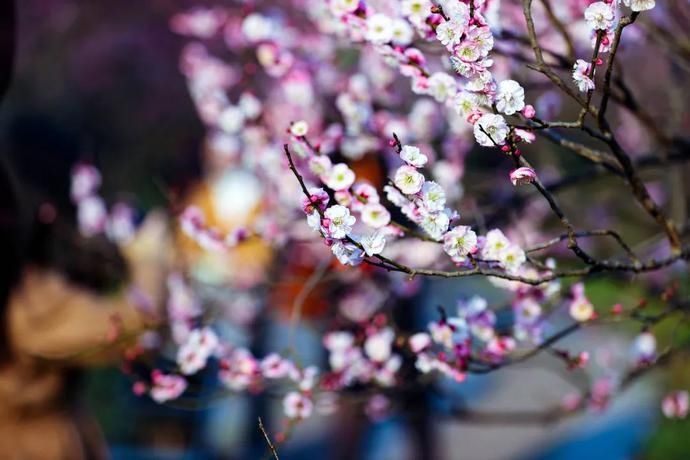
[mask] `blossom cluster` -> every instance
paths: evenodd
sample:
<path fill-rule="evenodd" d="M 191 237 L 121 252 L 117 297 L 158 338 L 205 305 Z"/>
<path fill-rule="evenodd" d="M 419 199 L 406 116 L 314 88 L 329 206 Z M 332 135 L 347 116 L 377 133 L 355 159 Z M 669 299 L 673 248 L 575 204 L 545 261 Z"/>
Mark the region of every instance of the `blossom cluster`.
<path fill-rule="evenodd" d="M 101 173 L 93 166 L 82 162 L 73 168 L 71 182 L 71 197 L 73 202 L 77 207 L 77 222 L 81 234 L 88 237 L 103 233 L 113 241 L 122 243 L 131 239 L 135 232 L 134 217 L 134 210 L 124 202 L 116 202 L 109 213 L 105 202 L 97 192 L 101 185 Z"/>
<path fill-rule="evenodd" d="M 619 8 L 622 2 L 634 13 L 650 10 L 655 7 L 655 0 L 610 0 L 592 2 L 584 11 L 584 18 L 592 33 L 593 48 L 599 48 L 595 50 L 596 56 L 609 52 L 614 39 L 615 32 L 619 24 L 622 13 Z M 603 63 L 598 57 L 594 62 L 588 62 L 580 58 L 574 63 L 572 77 L 581 92 L 589 92 L 595 89 L 594 75 L 596 65 Z"/>
<path fill-rule="evenodd" d="M 199 115 L 208 130 L 204 146 L 211 177 L 222 177 L 228 170 L 243 171 L 241 188 L 233 194 L 252 204 L 247 214 L 259 219 L 227 231 L 211 226 L 199 207 L 190 206 L 178 217 L 183 232 L 209 252 L 223 252 L 256 237 L 282 252 L 287 263 L 303 262 L 310 268 L 323 258 L 324 245 L 305 244 L 297 255 L 293 245 L 273 243 L 323 241 L 341 264 L 362 267 L 328 274 L 336 287 L 338 323 L 322 332 L 329 366 L 298 367 L 295 360 L 273 352 L 261 358 L 213 328 L 204 314 L 204 301 L 181 274 L 168 279 L 168 316 L 177 352 L 174 370 L 156 371 L 137 387 L 160 403 L 183 395 L 189 379 L 217 361 L 219 379 L 229 391 L 257 393 L 274 384 L 284 389 L 283 410 L 288 419 L 307 419 L 317 408 L 317 395 L 356 387 L 393 387 L 401 381 L 406 358 L 421 374 L 438 373 L 460 383 L 474 370 L 494 369 L 511 363 L 521 350 L 537 350 L 555 329 L 554 315 L 579 328 L 599 318 L 583 284 L 576 282 L 562 295 L 553 259 L 540 264 L 527 256 L 526 243 L 513 228 L 485 228 L 459 213 L 465 157 L 475 145 L 498 148 L 516 161 L 521 157 L 517 144 L 534 140 L 537 111 L 546 117 L 558 111 L 559 97 L 547 92 L 531 106 L 515 71 L 494 51 L 502 26 L 496 1 L 402 0 L 396 8 L 385 8 L 385 2 L 356 0 L 296 1 L 295 11 L 262 11 L 261 2 L 239 13 L 231 8 L 198 8 L 178 15 L 171 22 L 172 30 L 193 40 L 182 52 L 180 65 Z M 458 301 L 456 310 L 430 323 L 424 331 L 400 331 L 378 308 L 414 291 L 417 280 L 410 281 L 370 266 L 395 267 L 392 254 L 440 268 L 452 264 L 471 274 L 486 269 L 492 284 L 506 291 L 506 305 L 499 309 L 478 296 Z M 591 3 L 568 2 L 571 9 L 590 26 L 598 54 L 609 51 L 621 13 L 620 0 Z M 657 355 L 655 338 L 644 330 L 633 340 L 633 366 L 652 362 Z M 577 60 L 572 77 L 581 91 L 594 91 L 593 67 L 601 63 Z M 601 380 L 593 385 L 590 405 L 604 408 L 617 388 L 610 380 Z M 509 174 L 512 185 L 539 183 L 535 169 L 524 163 Z M 679 393 L 665 399 L 664 410 L 672 417 L 687 414 L 687 396 Z M 573 369 L 587 366 L 589 353 L 553 350 Z M 95 179 L 83 173 L 78 195 L 93 195 Z M 374 157 L 383 177 L 360 173 L 360 166 Z M 654 1 L 623 1 L 634 13 L 654 7 Z M 352 48 L 357 50 L 357 63 L 347 67 L 338 57 Z M 396 72 L 409 79 L 409 94 L 396 87 Z M 211 44 L 219 43 L 232 55 L 226 62 Z M 551 279 L 535 286 L 517 280 Z M 255 200 L 251 195 L 258 182 L 264 189 Z M 386 403 L 372 398 L 372 412 Z M 297 223 L 305 217 L 312 232 Z"/>

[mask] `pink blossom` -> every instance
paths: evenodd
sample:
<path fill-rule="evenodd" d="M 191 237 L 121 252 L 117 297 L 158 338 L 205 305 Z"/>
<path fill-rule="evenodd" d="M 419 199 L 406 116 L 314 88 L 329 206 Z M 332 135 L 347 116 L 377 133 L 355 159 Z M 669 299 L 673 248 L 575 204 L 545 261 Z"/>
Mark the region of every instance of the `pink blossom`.
<path fill-rule="evenodd" d="M 536 179 L 536 172 L 532 168 L 528 167 L 521 167 L 511 171 L 510 176 L 511 183 L 515 186 L 523 185 L 531 183 Z"/>
<path fill-rule="evenodd" d="M 159 403 L 163 403 L 167 401 L 175 399 L 181 395 L 187 389 L 187 382 L 183 377 L 172 374 L 165 374 L 159 371 L 155 370 L 151 372 L 152 386 L 150 389 L 150 395 L 153 400 Z"/>
<path fill-rule="evenodd" d="M 683 419 L 687 417 L 690 405 L 689 403 L 690 399 L 689 395 L 687 391 L 675 391 L 666 395 L 663 400 L 661 406 L 663 414 L 668 418 L 673 419 Z"/>
<path fill-rule="evenodd" d="M 283 410 L 286 416 L 291 419 L 303 419 L 307 418 L 312 414 L 313 408 L 313 404 L 311 400 L 303 394 L 295 391 L 288 393 L 283 400 Z"/>

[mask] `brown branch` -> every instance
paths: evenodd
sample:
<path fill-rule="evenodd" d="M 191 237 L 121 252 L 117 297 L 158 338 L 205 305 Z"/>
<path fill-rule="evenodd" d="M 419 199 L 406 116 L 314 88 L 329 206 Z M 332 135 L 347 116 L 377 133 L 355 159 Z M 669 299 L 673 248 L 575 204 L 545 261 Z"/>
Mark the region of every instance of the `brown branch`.
<path fill-rule="evenodd" d="M 629 16 L 623 17 L 616 28 L 611 46 L 606 70 L 604 79 L 603 94 L 597 119 L 599 126 L 603 131 L 603 127 L 609 99 L 611 95 L 611 86 L 614 64 L 624 28 L 634 23 L 639 15 L 639 12 L 634 12 Z"/>
<path fill-rule="evenodd" d="M 262 433 L 271 452 L 271 453 L 275 460 L 279 460 L 279 457 L 277 452 L 267 432 L 264 427 L 261 417 L 258 417 L 258 424 L 259 428 Z"/>

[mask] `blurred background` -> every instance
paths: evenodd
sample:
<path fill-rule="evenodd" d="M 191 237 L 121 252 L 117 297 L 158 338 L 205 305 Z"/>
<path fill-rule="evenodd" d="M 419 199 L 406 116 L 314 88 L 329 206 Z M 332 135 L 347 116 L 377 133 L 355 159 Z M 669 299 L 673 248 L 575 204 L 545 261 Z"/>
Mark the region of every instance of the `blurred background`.
<path fill-rule="evenodd" d="M 77 162 L 90 162 L 103 173 L 102 195 L 109 202 L 124 200 L 142 215 L 148 210 L 163 209 L 175 216 L 184 197 L 197 201 L 209 176 L 205 151 L 206 134 L 179 68 L 180 54 L 187 40 L 170 31 L 170 17 L 199 3 L 179 0 L 118 1 L 23 0 L 15 5 L 16 46 L 13 77 L 0 107 L 0 137 L 4 166 L 10 170 L 19 206 L 3 213 L 24 212 L 31 217 L 57 214 L 50 221 L 76 222 L 76 211 L 70 199 L 70 173 Z M 485 409 L 528 411 L 557 404 L 568 391 L 578 390 L 572 379 L 564 379 L 561 362 L 542 355 L 531 362 L 486 376 L 470 376 L 465 384 L 440 383 L 436 391 L 402 394 L 402 407 L 368 416 L 359 407 L 343 408 L 337 416 L 318 415 L 299 426 L 280 450 L 280 459 L 407 459 L 422 458 L 487 460 L 648 459 L 690 459 L 690 420 L 663 420 L 658 402 L 666 388 L 690 386 L 690 368 L 682 362 L 673 363 L 667 376 L 655 374 L 637 383 L 605 413 L 587 413 L 562 422 L 511 420 L 495 423 L 453 420 L 448 414 L 449 401 Z M 214 396 L 219 385 L 211 369 L 197 377 L 202 390 L 198 397 L 162 405 L 132 393 L 132 377 L 116 366 L 83 369 L 69 387 L 102 428 L 109 457 L 117 459 L 268 459 L 265 441 L 255 422 L 260 415 L 271 432 L 281 429 L 281 401 L 270 396 Z M 402 324 L 423 325 L 435 314 L 436 306 L 473 292 L 482 295 L 495 304 L 505 302 L 485 280 L 423 281 L 400 307 Z M 292 288 L 292 297 L 273 301 L 276 311 L 250 323 L 249 332 L 238 333 L 257 351 L 285 348 L 290 331 L 281 305 L 290 303 L 304 282 L 286 282 L 286 277 L 300 272 L 295 267 L 280 280 L 285 290 L 270 288 L 267 297 Z M 599 348 L 624 356 L 635 330 L 591 328 L 571 336 L 562 346 Z M 594 304 L 605 308 L 617 302 L 635 303 L 649 295 L 632 280 L 599 280 L 588 285 L 588 295 Z M 467 168 L 478 172 L 463 185 L 491 202 L 502 193 L 487 182 L 497 164 L 485 158 L 468 160 Z M 616 203 L 616 186 L 605 180 L 589 183 L 586 195 L 598 198 L 584 213 L 604 215 L 607 204 Z M 297 333 L 299 347 L 307 361 L 322 362 L 320 336 L 309 326 L 300 326 Z M 676 340 L 690 341 L 690 328 L 684 324 L 680 330 L 662 322 L 657 334 L 675 334 Z M 626 232 L 644 241 L 646 229 L 622 214 Z M 253 249 L 249 258 L 264 260 L 259 267 L 280 267 L 282 262 L 271 263 L 260 247 Z M 307 303 L 316 315 L 331 292 L 319 292 Z M 674 274 L 688 295 L 687 272 Z M 576 201 L 581 190 L 563 193 L 563 202 Z M 3 256 L 4 274 L 12 274 L 12 258 Z M 588 172 L 587 168 L 574 161 L 568 168 Z M 110 289 L 118 282 L 106 281 L 96 287 Z M 662 182 L 668 178 L 660 172 L 649 179 Z M 70 244 L 57 243 L 64 251 L 73 250 Z M 50 263 L 59 271 L 70 264 Z M 54 259 L 71 258 L 70 252 Z M 231 295 L 242 295 L 239 287 Z"/>

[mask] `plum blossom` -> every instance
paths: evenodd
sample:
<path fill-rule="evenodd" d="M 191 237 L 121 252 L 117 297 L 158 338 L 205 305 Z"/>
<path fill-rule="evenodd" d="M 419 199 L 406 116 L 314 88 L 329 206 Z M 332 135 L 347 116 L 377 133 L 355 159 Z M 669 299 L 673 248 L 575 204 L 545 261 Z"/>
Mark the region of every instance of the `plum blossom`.
<path fill-rule="evenodd" d="M 71 197 L 74 202 L 78 202 L 83 199 L 95 194 L 100 185 L 102 180 L 100 172 L 93 166 L 85 164 L 81 164 L 76 166 L 72 172 L 71 183 Z"/>
<path fill-rule="evenodd" d="M 226 134 L 236 134 L 244 127 L 245 121 L 244 113 L 239 106 L 228 105 L 220 114 L 218 118 L 218 125 Z"/>
<path fill-rule="evenodd" d="M 124 203 L 118 203 L 113 206 L 106 225 L 106 235 L 113 241 L 120 243 L 124 243 L 130 241 L 133 237 L 136 231 L 134 221 L 134 211 L 131 207 Z"/>
<path fill-rule="evenodd" d="M 412 41 L 414 37 L 414 32 L 412 28 L 407 21 L 400 19 L 394 20 L 391 33 L 392 33 L 392 42 L 398 45 L 404 46 L 409 45 Z"/>
<path fill-rule="evenodd" d="M 303 137 L 307 135 L 309 127 L 306 121 L 301 120 L 293 123 L 290 127 L 290 132 L 293 136 L 298 137 Z"/>
<path fill-rule="evenodd" d="M 336 241 L 331 245 L 331 250 L 341 264 L 355 266 L 360 264 L 364 257 L 364 252 L 354 244 L 346 241 Z"/>
<path fill-rule="evenodd" d="M 531 183 L 536 179 L 536 172 L 532 168 L 528 167 L 521 167 L 511 171 L 510 176 L 511 183 L 515 186 L 518 186 Z"/>
<path fill-rule="evenodd" d="M 324 182 L 330 188 L 336 191 L 345 190 L 349 188 L 354 182 L 355 178 L 355 174 L 345 163 L 338 163 L 331 168 L 330 172 L 328 172 Z"/>
<path fill-rule="evenodd" d="M 584 13 L 585 20 L 586 20 L 589 27 L 595 30 L 605 30 L 610 28 L 613 22 L 614 17 L 614 13 L 612 5 L 602 1 L 598 1 L 588 6 Z"/>
<path fill-rule="evenodd" d="M 419 224 L 429 236 L 435 240 L 440 240 L 445 232 L 446 232 L 450 223 L 450 217 L 444 212 L 437 212 L 433 213 L 424 213 L 419 223 Z"/>
<path fill-rule="evenodd" d="M 499 260 L 501 264 L 505 269 L 508 273 L 513 273 L 517 272 L 520 267 L 525 263 L 526 259 L 526 255 L 523 249 L 516 244 L 512 244 L 500 254 Z"/>
<path fill-rule="evenodd" d="M 395 338 L 395 334 L 391 328 L 384 328 L 369 336 L 364 343 L 364 350 L 367 356 L 372 360 L 376 362 L 384 362 L 390 358 L 392 351 L 392 344 Z"/>
<path fill-rule="evenodd" d="M 375 232 L 365 236 L 361 239 L 360 243 L 365 252 L 368 256 L 372 256 L 381 253 L 385 247 L 386 241 L 383 233 L 379 231 Z"/>
<path fill-rule="evenodd" d="M 650 332 L 646 331 L 639 334 L 634 340 L 632 350 L 633 356 L 636 362 L 648 362 L 654 359 L 656 355 L 657 343 L 655 336 Z"/>
<path fill-rule="evenodd" d="M 474 126 L 474 135 L 477 142 L 479 144 L 486 147 L 491 147 L 495 145 L 500 145 L 504 144 L 509 132 L 508 126 L 502 116 L 494 114 L 485 114 L 478 119 Z"/>
<path fill-rule="evenodd" d="M 308 397 L 301 393 L 292 391 L 285 396 L 283 400 L 283 410 L 286 416 L 291 419 L 303 419 L 307 418 L 312 414 L 313 408 L 313 402 Z"/>
<path fill-rule="evenodd" d="M 372 228 L 381 228 L 389 224 L 391 219 L 390 212 L 382 205 L 378 203 L 365 204 L 361 211 L 361 221 Z"/>
<path fill-rule="evenodd" d="M 455 79 L 446 73 L 440 72 L 436 72 L 428 78 L 428 93 L 439 102 L 443 102 L 454 97 L 457 91 L 457 88 Z"/>
<path fill-rule="evenodd" d="M 393 22 L 391 18 L 383 14 L 378 13 L 367 18 L 366 23 L 367 26 L 366 39 L 375 44 L 384 44 L 390 42 L 393 37 Z"/>
<path fill-rule="evenodd" d="M 513 80 L 505 80 L 498 84 L 498 90 L 495 101 L 497 110 L 507 115 L 512 115 L 524 109 L 525 105 L 524 101 L 525 97 L 525 92 L 521 85 L 517 82 Z"/>
<path fill-rule="evenodd" d="M 446 195 L 444 189 L 437 183 L 433 181 L 425 181 L 420 192 L 421 202 L 420 206 L 429 212 L 436 212 L 444 210 L 446 202 Z"/>
<path fill-rule="evenodd" d="M 586 92 L 594 90 L 595 86 L 594 82 L 589 76 L 590 68 L 590 64 L 582 59 L 578 59 L 573 67 L 573 72 L 572 77 L 581 92 Z"/>
<path fill-rule="evenodd" d="M 302 208 L 303 212 L 309 214 L 318 209 L 319 210 L 323 211 L 326 209 L 330 199 L 327 193 L 324 189 L 320 188 L 313 188 L 309 190 L 310 196 L 302 198 Z"/>
<path fill-rule="evenodd" d="M 456 45 L 460 43 L 465 28 L 465 24 L 455 21 L 446 21 L 437 26 L 436 31 L 436 35 L 439 41 L 445 46 L 451 49 Z"/>
<path fill-rule="evenodd" d="M 428 333 L 422 332 L 413 335 L 408 339 L 409 347 L 413 353 L 419 353 L 431 345 L 431 338 Z"/>
<path fill-rule="evenodd" d="M 402 0 L 401 9 L 402 14 L 409 17 L 413 20 L 423 20 L 429 15 L 432 4 L 430 0 Z"/>
<path fill-rule="evenodd" d="M 481 251 L 481 257 L 486 260 L 492 260 L 496 261 L 500 259 L 503 252 L 512 244 L 500 229 L 494 229 L 487 232 Z"/>
<path fill-rule="evenodd" d="M 261 372 L 259 364 L 249 350 L 242 348 L 237 348 L 231 352 L 229 357 L 221 359 L 220 366 L 219 377 L 223 384 L 232 390 L 237 391 L 243 390 L 250 386 L 257 378 Z"/>
<path fill-rule="evenodd" d="M 649 10 L 655 8 L 655 0 L 623 0 L 623 2 L 626 6 L 630 7 L 632 11 L 637 12 Z"/>
<path fill-rule="evenodd" d="M 152 385 L 149 392 L 152 399 L 158 403 L 163 403 L 167 401 L 175 399 L 181 395 L 187 389 L 187 382 L 183 377 L 172 374 L 165 374 L 155 369 L 152 373 Z"/>
<path fill-rule="evenodd" d="M 420 191 L 425 180 L 424 176 L 411 166 L 403 165 L 396 170 L 394 177 L 394 185 L 403 193 L 409 195 L 414 194 Z"/>
<path fill-rule="evenodd" d="M 584 294 L 582 285 L 578 283 L 579 284 L 574 286 L 573 291 L 574 296 L 568 308 L 569 313 L 572 318 L 579 322 L 584 322 L 593 318 L 595 312 L 592 304 Z"/>
<path fill-rule="evenodd" d="M 400 154 L 400 158 L 404 161 L 409 165 L 414 167 L 419 168 L 423 167 L 428 161 L 428 157 L 422 153 L 419 148 L 412 146 L 406 145 L 402 147 Z"/>
<path fill-rule="evenodd" d="M 329 2 L 329 6 L 333 14 L 340 16 L 356 11 L 359 5 L 359 0 L 332 0 Z"/>
<path fill-rule="evenodd" d="M 443 249 L 452 259 L 462 259 L 476 250 L 477 246 L 477 237 L 474 231 L 472 231 L 470 227 L 464 226 L 457 226 L 445 234 L 443 238 Z"/>
<path fill-rule="evenodd" d="M 327 222 L 324 226 L 327 228 L 329 236 L 336 239 L 344 238 L 351 232 L 352 228 L 356 221 L 356 218 L 350 214 L 350 210 L 346 207 L 341 205 L 333 205 L 324 211 L 324 217 Z"/>
<path fill-rule="evenodd" d="M 89 196 L 78 201 L 77 210 L 77 219 L 80 232 L 85 236 L 93 236 L 102 232 L 106 227 L 108 216 L 105 203 L 99 196 Z"/>
<path fill-rule="evenodd" d="M 276 353 L 272 353 L 268 355 L 261 361 L 260 366 L 261 372 L 264 377 L 271 379 L 278 379 L 286 377 L 292 369 L 292 366 L 290 362 L 284 359 Z"/>
<path fill-rule="evenodd" d="M 219 342 L 217 335 L 209 328 L 206 327 L 201 329 L 195 329 L 189 334 L 185 343 L 178 349 L 177 362 L 181 372 L 186 375 L 194 374 L 204 367 L 209 357 L 215 352 Z"/>
<path fill-rule="evenodd" d="M 664 416 L 670 419 L 683 419 L 687 417 L 690 405 L 690 398 L 687 391 L 674 391 L 665 396 L 662 402 L 661 407 Z"/>

